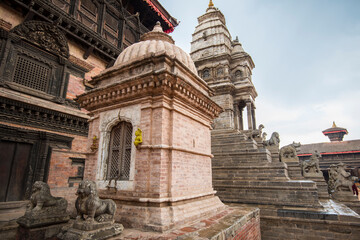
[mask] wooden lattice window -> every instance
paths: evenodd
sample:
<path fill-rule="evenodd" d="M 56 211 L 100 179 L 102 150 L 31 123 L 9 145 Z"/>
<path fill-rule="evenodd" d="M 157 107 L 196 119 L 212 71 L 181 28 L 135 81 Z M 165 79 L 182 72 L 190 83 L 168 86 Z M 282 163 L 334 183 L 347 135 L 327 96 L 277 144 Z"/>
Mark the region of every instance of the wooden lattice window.
<path fill-rule="evenodd" d="M 17 63 L 14 74 L 13 80 L 14 82 L 43 92 L 47 92 L 48 87 L 49 83 L 51 70 L 48 66 L 29 60 L 25 57 L 21 56 L 18 56 Z"/>
<path fill-rule="evenodd" d="M 118 30 L 118 21 L 111 13 L 107 12 L 105 14 L 105 25 L 110 28 L 115 32 L 119 31 Z"/>
<path fill-rule="evenodd" d="M 122 121 L 111 130 L 111 134 L 109 148 L 108 168 L 107 173 L 107 179 L 129 180 L 130 170 L 131 155 L 132 137 L 132 127 L 131 123 L 126 122 Z"/>

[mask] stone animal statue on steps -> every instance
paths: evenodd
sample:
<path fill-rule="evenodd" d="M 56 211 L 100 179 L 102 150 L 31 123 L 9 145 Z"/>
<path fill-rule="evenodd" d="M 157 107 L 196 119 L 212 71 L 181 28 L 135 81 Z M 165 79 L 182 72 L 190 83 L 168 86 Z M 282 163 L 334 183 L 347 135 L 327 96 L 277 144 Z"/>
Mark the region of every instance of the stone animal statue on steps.
<path fill-rule="evenodd" d="M 261 138 L 262 136 L 262 130 L 265 128 L 263 124 L 260 124 L 258 128 L 259 129 L 256 129 L 252 130 L 251 136 L 248 137 L 255 138 Z"/>
<path fill-rule="evenodd" d="M 321 157 L 321 156 L 315 149 L 315 151 L 312 155 L 309 160 L 306 160 L 302 161 L 301 166 L 302 172 L 304 177 L 305 176 L 311 174 L 319 174 L 320 172 L 319 161 L 319 157 Z"/>
<path fill-rule="evenodd" d="M 335 191 L 342 191 L 345 189 L 349 189 L 350 192 L 352 192 L 352 186 L 354 182 L 354 181 L 358 180 L 358 178 L 354 176 L 351 176 L 351 174 L 347 172 L 346 172 L 344 163 L 340 162 L 342 163 L 337 164 L 337 179 L 336 179 L 334 187 Z"/>
<path fill-rule="evenodd" d="M 94 181 L 86 180 L 80 183 L 77 192 L 78 197 L 77 197 L 75 205 L 77 212 L 77 219 L 82 219 L 91 222 L 95 220 L 98 222 L 113 221 L 116 210 L 116 205 L 114 201 L 110 199 L 101 200 L 98 195 L 96 184 Z M 85 219 L 85 215 L 88 217 Z"/>
<path fill-rule="evenodd" d="M 279 153 L 280 161 L 282 162 L 286 162 L 290 161 L 295 162 L 299 162 L 299 159 L 297 155 L 298 148 L 301 146 L 300 142 L 298 143 L 292 142 L 294 143 L 285 146 L 281 148 Z"/>
<path fill-rule="evenodd" d="M 273 132 L 270 139 L 265 141 L 264 140 L 264 145 L 266 146 L 279 145 L 280 141 L 279 133 L 275 132 Z"/>
<path fill-rule="evenodd" d="M 335 181 L 336 183 L 338 173 L 337 172 L 337 165 L 333 164 L 331 164 L 330 167 L 329 172 L 328 170 L 329 175 L 328 186 L 328 190 L 329 194 L 330 194 L 335 191 Z"/>

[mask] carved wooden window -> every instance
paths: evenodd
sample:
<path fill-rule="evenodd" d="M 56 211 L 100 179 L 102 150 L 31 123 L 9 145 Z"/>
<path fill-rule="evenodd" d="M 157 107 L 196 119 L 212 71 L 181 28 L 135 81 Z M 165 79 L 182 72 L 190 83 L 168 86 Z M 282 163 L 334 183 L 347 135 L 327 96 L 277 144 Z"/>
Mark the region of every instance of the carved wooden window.
<path fill-rule="evenodd" d="M 17 62 L 13 78 L 13 82 L 44 92 L 47 92 L 50 78 L 51 70 L 48 66 L 39 63 L 26 58 L 26 57 L 20 55 L 17 59 Z"/>
<path fill-rule="evenodd" d="M 96 17 L 97 9 L 97 7 L 92 0 L 81 0 L 81 9 L 85 9 L 89 13 L 95 17 Z"/>
<path fill-rule="evenodd" d="M 52 3 L 62 10 L 67 13 L 69 13 L 70 8 L 70 4 L 71 4 L 70 0 L 52 0 Z"/>
<path fill-rule="evenodd" d="M 97 25 L 98 15 L 98 6 L 95 1 L 91 0 L 82 0 L 78 1 L 80 2 L 78 14 L 78 20 L 94 31 L 97 31 L 98 27 Z"/>
<path fill-rule="evenodd" d="M 128 44 L 129 45 L 130 45 L 136 42 L 137 40 L 136 34 L 134 32 L 129 26 L 126 26 L 124 36 L 125 34 L 125 39 Z"/>
<path fill-rule="evenodd" d="M 118 30 L 118 21 L 111 13 L 107 12 L 105 14 L 105 25 L 110 28 L 115 32 L 119 31 Z"/>
<path fill-rule="evenodd" d="M 208 69 L 204 69 L 202 75 L 203 78 L 205 79 L 210 77 L 210 70 Z"/>
<path fill-rule="evenodd" d="M 107 179 L 112 179 L 114 178 L 120 180 L 128 180 L 130 173 L 131 152 L 132 140 L 132 127 L 131 123 L 126 122 L 122 121 L 112 129 L 111 134 L 109 148 L 109 153 L 107 175 Z"/>
<path fill-rule="evenodd" d="M 103 35 L 107 40 L 116 46 L 118 46 L 118 41 L 119 25 L 119 21 L 116 16 L 108 11 L 106 11 L 104 17 L 104 22 L 103 29 L 104 27 Z"/>

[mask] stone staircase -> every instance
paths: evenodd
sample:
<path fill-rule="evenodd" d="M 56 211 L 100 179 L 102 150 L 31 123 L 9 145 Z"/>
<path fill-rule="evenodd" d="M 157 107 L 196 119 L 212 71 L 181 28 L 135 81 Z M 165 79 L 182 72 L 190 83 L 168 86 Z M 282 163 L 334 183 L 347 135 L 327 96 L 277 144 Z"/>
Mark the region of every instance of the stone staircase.
<path fill-rule="evenodd" d="M 320 208 L 317 185 L 313 181 L 301 180 L 291 180 L 288 175 L 288 166 L 284 163 L 276 161 L 272 163 L 271 153 L 260 144 L 238 131 L 224 130 L 212 130 L 212 153 L 214 156 L 212 163 L 213 186 L 221 200 L 225 202 L 252 204 L 258 204 L 315 208 Z"/>

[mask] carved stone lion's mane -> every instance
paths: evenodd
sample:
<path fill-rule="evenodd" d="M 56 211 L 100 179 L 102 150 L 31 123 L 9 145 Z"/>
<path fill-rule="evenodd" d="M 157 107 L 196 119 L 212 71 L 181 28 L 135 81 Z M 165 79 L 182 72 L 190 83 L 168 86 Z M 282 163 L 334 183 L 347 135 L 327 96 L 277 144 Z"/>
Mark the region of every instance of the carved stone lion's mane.
<path fill-rule="evenodd" d="M 113 200 L 109 199 L 104 200 L 99 198 L 97 192 L 96 183 L 92 181 L 86 180 L 80 183 L 77 192 L 76 206 L 78 218 L 85 219 L 84 215 L 88 215 L 86 219 L 91 220 L 95 219 L 99 222 L 113 220 L 116 210 L 116 205 Z"/>
<path fill-rule="evenodd" d="M 280 137 L 278 132 L 273 132 L 270 139 L 266 141 L 264 141 L 264 145 L 267 146 L 278 145 L 280 142 Z"/>
<path fill-rule="evenodd" d="M 47 183 L 40 181 L 36 181 L 33 185 L 32 190 L 32 194 L 30 198 L 30 205 L 28 206 L 28 210 L 31 210 L 35 208 L 35 210 L 40 210 L 44 207 L 57 206 L 67 206 L 67 201 L 63 198 L 61 198 L 53 197 L 50 192 L 50 188 Z"/>

